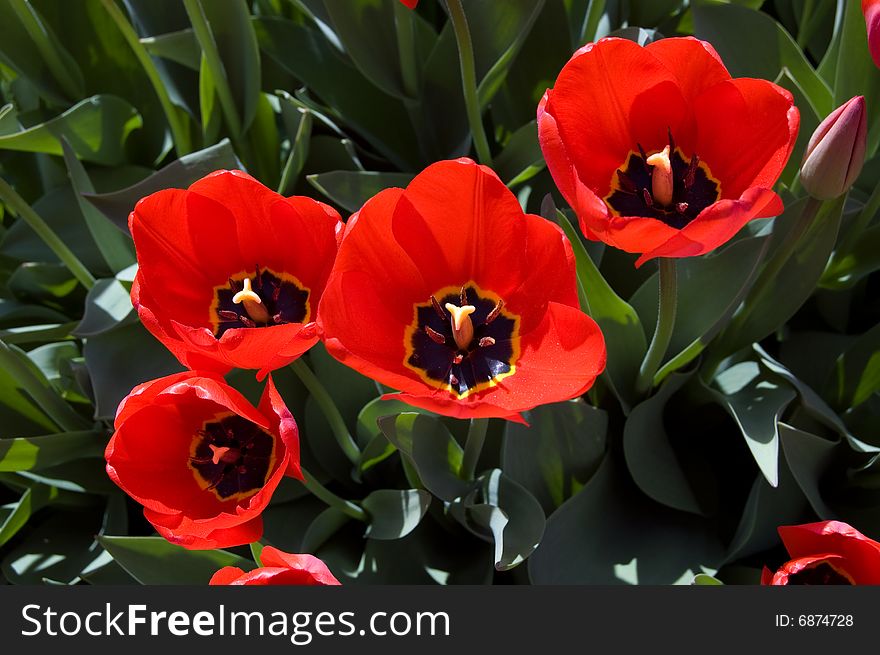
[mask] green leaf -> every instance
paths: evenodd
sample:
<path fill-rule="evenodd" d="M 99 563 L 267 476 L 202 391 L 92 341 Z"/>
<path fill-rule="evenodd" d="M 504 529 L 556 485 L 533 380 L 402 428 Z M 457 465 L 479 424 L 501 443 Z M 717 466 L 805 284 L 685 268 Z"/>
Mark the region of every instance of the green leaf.
<path fill-rule="evenodd" d="M 100 543 L 122 567 L 140 583 L 146 585 L 205 585 L 217 570 L 226 566 L 234 566 L 247 571 L 254 568 L 252 561 L 223 550 L 190 550 L 170 543 L 163 538 L 156 537 L 104 536 L 99 538 Z"/>
<path fill-rule="evenodd" d="M 118 279 L 99 279 L 86 296 L 83 319 L 76 327 L 74 334 L 79 337 L 91 337 L 108 331 L 124 323 L 134 322 L 136 316 L 131 301 L 130 292 Z"/>
<path fill-rule="evenodd" d="M 778 470 L 779 438 L 777 425 L 783 413 L 797 394 L 790 386 L 781 384 L 775 377 L 767 375 L 756 362 L 747 361 L 734 365 L 716 376 L 714 382 L 721 392 L 714 392 L 718 400 L 736 422 L 758 466 L 770 485 L 775 488 L 778 484 L 779 474 Z"/>
<path fill-rule="evenodd" d="M 539 406 L 523 415 L 529 426 L 511 422 L 506 422 L 502 452 L 502 467 L 506 475 L 524 487 L 538 500 L 545 511 L 551 512 L 583 487 L 597 470 L 605 454 L 607 439 L 608 418 L 606 413 L 579 400 Z"/>
<path fill-rule="evenodd" d="M 723 586 L 724 583 L 712 576 L 705 574 L 697 574 L 694 578 L 691 584 L 699 586 Z"/>
<path fill-rule="evenodd" d="M 290 141 L 290 151 L 282 171 L 278 191 L 282 196 L 291 192 L 299 176 L 308 157 L 310 139 L 313 125 L 312 112 L 307 109 L 299 107 L 288 101 L 284 96 L 280 96 L 282 120 L 288 137 Z"/>
<path fill-rule="evenodd" d="M 494 162 L 494 169 L 509 188 L 526 181 L 544 169 L 546 165 L 538 141 L 536 120 L 524 125 L 510 136 L 504 148 Z"/>
<path fill-rule="evenodd" d="M 863 231 L 851 250 L 847 253 L 835 253 L 835 257 L 831 260 L 820 281 L 820 287 L 837 290 L 849 288 L 868 275 L 880 269 L 880 224 Z"/>
<path fill-rule="evenodd" d="M 218 139 L 223 123 L 223 114 L 217 93 L 216 85 L 212 71 L 208 65 L 207 58 L 203 53 L 200 58 L 199 71 L 199 113 L 202 129 L 202 142 L 210 143 Z"/>
<path fill-rule="evenodd" d="M 835 377 L 831 382 L 832 396 L 837 407 L 843 409 L 857 406 L 864 402 L 880 389 L 880 325 L 876 325 L 863 334 L 839 356 L 835 364 Z"/>
<path fill-rule="evenodd" d="M 494 557 L 495 568 L 500 571 L 508 570 L 520 564 L 534 552 L 541 540 L 545 526 L 545 514 L 539 503 L 527 490 L 507 476 L 499 469 L 493 469 L 478 477 L 479 486 L 461 500 L 453 503 L 449 511 L 476 535 L 490 535 L 495 544 Z"/>
<path fill-rule="evenodd" d="M 830 89 L 809 63 L 801 49 L 784 28 L 768 14 L 732 4 L 713 5 L 699 4 L 692 7 L 695 37 L 709 41 L 713 45 L 734 77 L 752 77 L 774 80 L 785 67 L 804 91 L 816 115 L 823 117 L 828 115 L 833 108 L 832 94 Z M 744 48 L 742 36 L 749 34 L 749 46 Z"/>
<path fill-rule="evenodd" d="M 399 0 L 364 0 L 354 4 L 347 0 L 323 0 L 323 5 L 331 21 L 336 35 L 354 64 L 370 81 L 387 94 L 402 98 L 406 97 L 403 86 L 395 25 L 395 3 Z"/>
<path fill-rule="evenodd" d="M 620 298 L 604 278 L 586 251 L 578 233 L 563 213 L 557 210 L 556 218 L 572 245 L 577 262 L 577 275 L 585 295 L 582 299 L 588 305 L 581 308 L 596 321 L 605 336 L 608 357 L 606 371 L 619 398 L 629 406 L 636 400 L 634 385 L 641 363 L 647 348 L 645 333 L 637 313 L 627 302 Z"/>
<path fill-rule="evenodd" d="M 8 472 L 38 470 L 83 457 L 102 457 L 106 443 L 106 435 L 95 431 L 61 432 L 60 433 L 31 437 L 5 438 L 0 439 L 0 472 Z"/>
<path fill-rule="evenodd" d="M 737 241 L 719 252 L 705 257 L 680 258 L 676 264 L 678 290 L 676 319 L 668 350 L 672 356 L 655 379 L 658 383 L 670 372 L 692 361 L 727 323 L 749 289 L 769 244 L 769 239 L 762 237 L 752 237 Z M 656 273 L 644 283 L 629 301 L 642 318 L 644 330 L 652 334 L 656 326 L 658 295 Z M 705 292 L 711 288 L 711 295 Z"/>
<path fill-rule="evenodd" d="M 715 570 L 723 555 L 715 526 L 693 515 L 675 511 L 651 501 L 632 484 L 624 466 L 610 453 L 588 484 L 549 517 L 541 544 L 529 561 L 529 573 L 532 584 L 688 584 L 697 573 Z"/>
<path fill-rule="evenodd" d="M 706 510 L 692 488 L 690 481 L 671 444 L 663 423 L 663 415 L 668 401 L 692 375 L 692 372 L 672 374 L 654 395 L 635 407 L 627 419 L 623 433 L 623 448 L 627 465 L 634 481 L 645 494 L 662 504 L 675 509 L 696 514 L 703 514 Z"/>
<path fill-rule="evenodd" d="M 0 546 L 9 541 L 28 521 L 35 512 L 48 504 L 58 496 L 58 489 L 38 484 L 26 489 L 13 508 L 0 525 Z"/>
<path fill-rule="evenodd" d="M 431 501 L 431 495 L 423 490 L 412 489 L 400 490 L 385 489 L 372 492 L 362 501 L 362 506 L 369 512 L 370 522 L 365 536 L 374 539 L 386 540 L 391 539 L 400 539 L 414 530 L 426 513 Z"/>
<path fill-rule="evenodd" d="M 106 95 L 96 95 L 81 101 L 57 117 L 16 133 L 0 136 L 0 150 L 8 150 L 43 153 L 61 156 L 63 152 L 61 141 L 62 137 L 67 139 L 77 157 L 87 161 L 108 165 L 121 164 L 125 159 L 124 145 L 132 131 L 142 126 L 142 118 L 130 104 L 118 97 Z"/>
<path fill-rule="evenodd" d="M 405 187 L 412 180 L 413 175 L 402 173 L 385 173 L 361 171 L 334 171 L 326 173 L 308 175 L 307 180 L 319 191 L 349 212 L 357 212 L 365 202 L 384 189 L 392 187 Z"/>
<path fill-rule="evenodd" d="M 131 240 L 127 237 L 101 213 L 84 199 L 82 193 L 95 193 L 94 186 L 81 162 L 77 159 L 73 150 L 66 138 L 62 138 L 63 156 L 80 211 L 95 243 L 112 273 L 116 273 L 132 265 L 136 261 Z"/>
<path fill-rule="evenodd" d="M 200 68 L 201 53 L 192 28 L 182 30 L 160 35 L 140 39 L 141 43 L 151 55 L 164 58 L 196 71 Z"/>
<path fill-rule="evenodd" d="M 779 427 L 780 440 L 785 457 L 794 477 L 813 509 L 820 519 L 832 519 L 837 515 L 827 504 L 820 489 L 823 476 L 833 462 L 836 450 L 841 441 L 830 441 L 780 422 Z"/>
<path fill-rule="evenodd" d="M 133 387 L 149 380 L 182 371 L 184 367 L 139 323 L 133 323 L 88 338 L 83 349 L 86 364 L 95 395 L 95 417 L 113 419 L 119 403 Z"/>
<path fill-rule="evenodd" d="M 86 199 L 96 207 L 116 225 L 124 231 L 128 232 L 128 217 L 138 200 L 152 193 L 168 188 L 186 188 L 195 181 L 218 169 L 238 169 L 242 166 L 237 159 L 229 141 L 224 138 L 220 143 L 184 156 L 180 158 L 138 183 L 115 192 L 103 194 L 83 194 Z"/>
<path fill-rule="evenodd" d="M 378 422 L 380 429 L 388 439 L 414 467 L 426 489 L 442 500 L 450 501 L 468 492 L 470 485 L 459 477 L 459 473 L 463 452 L 460 446 L 442 423 L 438 419 L 416 413 L 403 413 L 392 416 L 381 417 Z"/>

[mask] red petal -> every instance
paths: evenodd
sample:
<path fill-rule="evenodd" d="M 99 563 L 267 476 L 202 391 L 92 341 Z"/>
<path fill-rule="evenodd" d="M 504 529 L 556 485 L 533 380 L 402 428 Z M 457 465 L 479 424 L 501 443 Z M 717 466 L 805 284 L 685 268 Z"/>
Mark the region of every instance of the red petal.
<path fill-rule="evenodd" d="M 294 418 L 278 392 L 270 375 L 260 401 L 259 410 L 264 416 L 275 416 L 275 430 L 280 436 L 282 442 L 287 451 L 288 461 L 284 474 L 302 480 L 304 479 L 300 467 L 300 445 L 298 427 Z"/>
<path fill-rule="evenodd" d="M 263 533 L 263 524 L 261 516 L 257 516 L 252 519 L 232 527 L 215 529 L 205 535 L 179 534 L 154 523 L 154 527 L 160 535 L 170 542 L 191 549 L 206 550 L 232 547 L 252 543 L 259 540 Z"/>
<path fill-rule="evenodd" d="M 260 558 L 264 566 L 271 567 L 287 568 L 296 571 L 303 571 L 313 578 L 317 584 L 330 585 L 338 585 L 339 582 L 328 569 L 324 562 L 310 554 L 292 554 L 284 552 L 270 546 L 266 546 L 261 553 Z"/>
<path fill-rule="evenodd" d="M 648 260 L 658 257 L 687 257 L 701 255 L 711 251 L 729 240 L 750 220 L 778 216 L 784 209 L 781 199 L 771 190 L 764 188 L 750 188 L 745 191 L 739 200 L 724 200 L 714 203 L 701 212 L 699 216 L 661 245 L 643 254 L 636 262 L 637 268 Z"/>
<path fill-rule="evenodd" d="M 865 18 L 868 44 L 869 50 L 875 64 L 880 68 L 880 0 L 862 0 L 862 9 Z"/>
<path fill-rule="evenodd" d="M 691 37 L 665 38 L 649 44 L 644 48 L 667 67 L 677 80 L 686 101 L 690 103 L 702 92 L 713 85 L 731 78 L 720 57 L 710 43 Z"/>
<path fill-rule="evenodd" d="M 783 170 L 794 146 L 799 126 L 799 113 L 788 90 L 764 80 L 742 78 L 719 83 L 709 88 L 695 100 L 694 108 L 697 124 L 698 140 L 695 151 L 710 169 L 713 176 L 721 182 L 722 198 L 737 198 L 749 187 L 772 188 Z"/>
<path fill-rule="evenodd" d="M 853 578 L 857 584 L 880 584 L 880 543 L 870 539 L 847 524 L 836 521 L 826 521 L 815 523 L 792 526 L 782 526 L 778 530 L 783 542 L 792 558 L 798 559 L 820 553 L 832 553 L 845 558 L 847 571 Z"/>
<path fill-rule="evenodd" d="M 835 569 L 848 573 L 845 568 L 846 564 L 846 560 L 838 555 L 827 553 L 820 554 L 794 559 L 786 563 L 774 574 L 767 579 L 769 572 L 765 567 L 762 577 L 762 584 L 776 586 L 790 585 L 790 577 L 822 563 L 832 563 Z"/>
<path fill-rule="evenodd" d="M 229 585 L 246 573 L 241 569 L 236 567 L 228 566 L 219 570 L 214 574 L 209 582 L 209 585 Z"/>
<path fill-rule="evenodd" d="M 557 129 L 582 182 L 601 198 L 608 194 L 614 172 L 639 142 L 647 151 L 661 149 L 668 141 L 668 130 L 672 131 L 677 143 L 688 150 L 694 136 L 689 110 L 678 84 L 676 76 L 647 49 L 625 39 L 607 38 L 586 46 L 577 52 L 561 71 L 544 109 L 555 117 Z"/>

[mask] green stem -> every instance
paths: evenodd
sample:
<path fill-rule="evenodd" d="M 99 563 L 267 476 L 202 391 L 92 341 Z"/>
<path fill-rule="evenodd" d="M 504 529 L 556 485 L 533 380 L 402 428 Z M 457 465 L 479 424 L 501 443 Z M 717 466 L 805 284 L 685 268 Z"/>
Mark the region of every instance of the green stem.
<path fill-rule="evenodd" d="M 69 269 L 80 283 L 87 289 L 91 289 L 95 283 L 95 279 L 86 267 L 45 221 L 42 217 L 38 215 L 4 179 L 0 177 L 0 198 L 12 212 L 24 220 Z"/>
<path fill-rule="evenodd" d="M 466 440 L 460 472 L 460 476 L 466 480 L 472 480 L 475 474 L 478 461 L 484 445 L 489 423 L 489 418 L 473 418 L 471 420 Z"/>
<path fill-rule="evenodd" d="M 675 259 L 661 258 L 659 264 L 659 295 L 658 316 L 655 331 L 650 345 L 640 368 L 637 384 L 637 390 L 642 394 L 646 393 L 653 385 L 653 379 L 667 351 L 671 338 L 676 318 L 677 300 L 677 277 Z"/>
<path fill-rule="evenodd" d="M 484 130 L 478 98 L 473 48 L 470 34 L 465 13 L 460 0 L 446 0 L 458 47 L 464 98 L 469 122 L 478 158 L 481 164 L 492 167 L 492 158 L 486 135 Z"/>
<path fill-rule="evenodd" d="M 343 499 L 332 492 L 325 487 L 313 476 L 304 468 L 300 467 L 304 478 L 303 484 L 309 492 L 321 500 L 329 506 L 339 510 L 351 518 L 364 522 L 369 522 L 369 517 L 366 511 L 356 503 Z"/>
<path fill-rule="evenodd" d="M 352 464 L 359 464 L 361 455 L 360 450 L 351 435 L 338 408 L 324 386 L 302 359 L 299 359 L 290 364 L 291 368 L 307 388 L 312 397 L 321 409 L 330 426 L 336 440 L 340 447 Z"/>
<path fill-rule="evenodd" d="M 142 44 L 134 29 L 114 0 L 101 0 L 105 10 L 113 20 L 137 58 L 148 78 L 158 98 L 170 128 L 178 158 L 192 151 L 187 127 L 181 119 L 181 115 L 172 102 L 164 84 L 149 54 Z"/>
<path fill-rule="evenodd" d="M 238 113 L 229 84 L 225 69 L 219 54 L 218 49 L 202 6 L 200 0 L 183 0 L 185 8 L 190 19 L 197 40 L 206 59 L 206 63 L 214 81 L 215 88 L 233 140 L 237 141 L 241 134 L 242 128 L 241 119 Z"/>
<path fill-rule="evenodd" d="M 413 12 L 400 2 L 395 2 L 395 23 L 397 35 L 399 59 L 404 91 L 408 97 L 414 99 L 418 97 L 419 93 L 418 73 L 416 65 L 416 56 Z"/>

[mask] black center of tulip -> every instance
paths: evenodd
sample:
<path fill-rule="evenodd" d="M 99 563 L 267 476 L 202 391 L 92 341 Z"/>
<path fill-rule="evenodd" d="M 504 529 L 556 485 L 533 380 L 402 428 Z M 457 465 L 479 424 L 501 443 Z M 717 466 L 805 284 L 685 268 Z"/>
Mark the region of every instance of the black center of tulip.
<path fill-rule="evenodd" d="M 852 585 L 853 581 L 826 562 L 821 562 L 789 576 L 788 581 L 788 585 Z"/>
<path fill-rule="evenodd" d="M 190 458 L 190 464 L 197 474 L 221 499 L 254 491 L 264 486 L 273 458 L 274 438 L 257 425 L 238 415 L 230 415 L 220 419 L 205 423 L 197 438 L 197 442 Z"/>
<path fill-rule="evenodd" d="M 503 311 L 503 301 L 481 292 L 473 285 L 467 285 L 460 290 L 431 296 L 429 302 L 416 305 L 414 323 L 407 332 L 407 366 L 419 373 L 425 381 L 437 383 L 462 397 L 471 391 L 490 385 L 512 372 L 518 353 L 518 318 Z M 456 329 L 454 314 L 459 313 L 463 307 L 468 313 L 463 319 L 461 329 Z M 465 331 L 463 324 L 467 320 L 470 324 Z"/>
<path fill-rule="evenodd" d="M 689 159 L 677 148 L 670 132 L 668 157 L 671 168 L 672 198 L 658 198 L 655 187 L 655 166 L 647 162 L 650 158 L 639 143 L 637 153 L 631 152 L 623 166 L 615 172 L 611 191 L 605 200 L 615 215 L 627 217 L 641 216 L 657 219 L 674 228 L 681 229 L 693 220 L 704 209 L 717 201 L 720 195 L 720 184 L 712 178 L 708 168 L 695 153 Z"/>
<path fill-rule="evenodd" d="M 248 327 L 266 327 L 283 324 L 304 322 L 309 312 L 308 302 L 309 292 L 287 276 L 278 275 L 270 270 L 257 267 L 256 273 L 235 279 L 230 278 L 227 286 L 215 289 L 215 300 L 212 306 L 216 337 L 220 338 L 228 329 Z"/>

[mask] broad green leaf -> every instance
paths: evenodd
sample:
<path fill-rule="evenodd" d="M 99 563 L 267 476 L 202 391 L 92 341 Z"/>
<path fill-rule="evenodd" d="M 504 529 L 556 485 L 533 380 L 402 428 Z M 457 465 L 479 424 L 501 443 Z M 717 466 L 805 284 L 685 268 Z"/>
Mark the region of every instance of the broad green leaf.
<path fill-rule="evenodd" d="M 146 585 L 205 585 L 217 570 L 226 566 L 233 566 L 246 570 L 254 568 L 252 561 L 223 550 L 190 550 L 170 543 L 163 538 L 156 537 L 104 536 L 99 538 L 101 544 L 122 567 L 140 583 Z"/>
<path fill-rule="evenodd" d="M 836 253 L 825 270 L 819 283 L 821 287 L 836 290 L 849 288 L 868 275 L 880 269 L 880 226 L 874 226 L 862 232 L 851 251 L 847 253 Z"/>
<path fill-rule="evenodd" d="M 499 469 L 493 469 L 480 476 L 477 487 L 467 496 L 451 505 L 450 512 L 470 530 L 479 535 L 490 536 L 495 543 L 494 556 L 495 569 L 502 571 L 510 569 L 520 564 L 533 553 L 540 542 L 545 526 L 545 514 L 538 501 L 523 487 L 507 476 Z"/>
<path fill-rule="evenodd" d="M 0 546 L 9 541 L 28 521 L 34 513 L 57 498 L 59 493 L 57 488 L 37 484 L 26 489 L 13 508 L 0 525 Z"/>
<path fill-rule="evenodd" d="M 323 0 L 323 4 L 336 34 L 353 63 L 370 81 L 387 94 L 402 98 L 406 96 L 400 69 L 401 55 L 398 51 L 397 32 L 395 28 L 395 5 L 399 0 L 365 0 L 355 3 L 345 0 Z"/>
<path fill-rule="evenodd" d="M 404 187 L 412 180 L 413 176 L 405 173 L 385 173 L 361 171 L 334 171 L 326 173 L 308 175 L 307 180 L 319 191 L 349 212 L 356 212 L 362 207 L 364 203 L 385 188 L 394 187 Z"/>
<path fill-rule="evenodd" d="M 768 376 L 756 362 L 745 361 L 733 366 L 716 376 L 714 382 L 720 391 L 714 393 L 719 402 L 736 422 L 758 466 L 770 485 L 776 488 L 779 478 L 779 446 L 778 423 L 783 413 L 797 394 L 790 386 L 781 383 L 773 376 Z"/>
<path fill-rule="evenodd" d="M 557 210 L 556 218 L 572 245 L 577 261 L 577 274 L 585 296 L 581 299 L 588 304 L 581 309 L 589 314 L 599 325 L 605 337 L 608 356 L 606 371 L 613 382 L 616 394 L 629 406 L 636 400 L 634 384 L 647 347 L 644 330 L 637 313 L 627 302 L 620 298 L 602 275 L 584 248 L 580 236 L 564 214 Z"/>
<path fill-rule="evenodd" d="M 128 217 L 138 200 L 152 193 L 168 188 L 185 188 L 205 175 L 219 169 L 238 169 L 242 167 L 237 159 L 229 141 L 225 139 L 219 143 L 194 153 L 183 156 L 137 184 L 115 192 L 103 194 L 84 194 L 85 198 L 101 211 L 122 230 L 128 232 Z"/>
<path fill-rule="evenodd" d="M 494 169 L 502 179 L 510 188 L 531 178 L 546 166 L 538 141 L 536 121 L 532 121 L 523 126 L 511 135 L 502 151 L 494 162 Z"/>
<path fill-rule="evenodd" d="M 250 151 L 247 159 L 249 168 L 252 174 L 264 184 L 272 188 L 277 188 L 280 178 L 280 137 L 276 122 L 276 115 L 272 102 L 275 98 L 261 93 L 257 105 L 257 110 L 248 133 Z"/>
<path fill-rule="evenodd" d="M 633 408 L 626 421 L 623 433 L 623 448 L 627 465 L 634 481 L 645 494 L 662 504 L 675 509 L 696 514 L 703 514 L 706 510 L 692 488 L 691 483 L 674 450 L 664 427 L 663 416 L 668 401 L 692 375 L 692 371 L 686 374 L 678 373 L 671 375 L 654 395 Z"/>
<path fill-rule="evenodd" d="M 150 37 L 145 37 L 140 40 L 145 49 L 152 55 L 170 60 L 196 71 L 200 69 L 201 53 L 192 28 Z"/>
<path fill-rule="evenodd" d="M 86 298 L 83 318 L 74 331 L 77 337 L 89 337 L 97 335 L 112 329 L 124 322 L 130 322 L 135 320 L 135 313 L 131 301 L 130 292 L 118 279 L 100 279 L 88 293 Z"/>
<path fill-rule="evenodd" d="M 695 36 L 708 41 L 714 46 L 734 77 L 752 77 L 774 80 L 785 67 L 805 94 L 816 115 L 823 117 L 828 115 L 834 107 L 831 90 L 808 62 L 800 48 L 784 28 L 768 14 L 732 4 L 713 5 L 699 4 L 692 7 Z M 744 47 L 742 38 L 744 34 L 749 34 L 748 47 Z"/>
<path fill-rule="evenodd" d="M 827 505 L 820 488 L 823 475 L 828 470 L 835 458 L 835 451 L 839 445 L 840 441 L 830 441 L 780 422 L 779 427 L 780 440 L 785 457 L 794 477 L 813 509 L 820 519 L 833 519 L 836 513 Z"/>
<path fill-rule="evenodd" d="M 459 473 L 462 457 L 462 449 L 442 423 L 437 419 L 416 413 L 403 413 L 379 418 L 379 427 L 388 439 L 415 468 L 426 489 L 442 500 L 450 501 L 466 493 L 471 485 L 460 478 Z"/>
<path fill-rule="evenodd" d="M 369 82 L 339 54 L 332 44 L 316 30 L 287 20 L 273 17 L 258 17 L 254 24 L 261 50 L 285 70 L 299 79 L 330 108 L 334 115 L 341 118 L 368 141 L 371 146 L 402 170 L 414 169 L 420 157 L 416 150 L 417 140 L 407 113 L 399 100 L 384 93 Z"/>
<path fill-rule="evenodd" d="M 370 515 L 370 522 L 365 536 L 372 539 L 400 539 L 414 530 L 426 513 L 431 501 L 431 495 L 425 491 L 414 489 L 400 490 L 384 489 L 371 492 L 361 503 Z"/>
<path fill-rule="evenodd" d="M 532 584 L 688 584 L 697 573 L 714 571 L 723 556 L 715 525 L 695 516 L 670 509 L 652 501 L 637 489 L 630 479 L 625 467 L 611 452 L 587 485 L 549 517 L 541 544 L 529 560 L 529 573 Z"/>
<path fill-rule="evenodd" d="M 693 585 L 702 586 L 723 586 L 724 583 L 712 576 L 705 574 L 697 574 L 694 578 L 692 582 Z"/>
<path fill-rule="evenodd" d="M 118 97 L 106 95 L 95 95 L 78 103 L 55 118 L 16 133 L 0 136 L 0 150 L 8 150 L 63 155 L 61 137 L 66 138 L 77 157 L 87 161 L 108 165 L 120 164 L 125 160 L 124 146 L 132 131 L 143 126 L 142 118 L 130 104 Z"/>
<path fill-rule="evenodd" d="M 594 474 L 605 455 L 607 439 L 608 417 L 604 411 L 588 405 L 580 400 L 539 406 L 523 415 L 529 426 L 511 422 L 506 422 L 502 454 L 502 467 L 506 475 L 523 486 L 539 501 L 545 511 L 550 512 L 581 489 Z"/>
<path fill-rule="evenodd" d="M 89 337 L 84 346 L 83 351 L 95 397 L 95 417 L 101 419 L 114 417 L 119 403 L 133 387 L 149 380 L 184 370 L 167 349 L 137 322 Z"/>
<path fill-rule="evenodd" d="M 82 197 L 83 193 L 95 194 L 95 188 L 84 167 L 77 158 L 66 138 L 62 138 L 63 155 L 77 203 L 91 235 L 112 273 L 116 273 L 132 265 L 135 261 L 132 242 L 100 212 Z"/>
<path fill-rule="evenodd" d="M 864 402 L 880 389 L 880 325 L 876 325 L 863 334 L 837 358 L 834 375 L 829 385 L 833 391 L 832 396 L 837 407 L 843 409 L 854 407 Z"/>
<path fill-rule="evenodd" d="M 313 553 L 318 551 L 330 538 L 351 521 L 350 517 L 335 508 L 329 507 L 320 512 L 309 525 L 302 538 L 302 543 L 299 549 L 305 552 Z"/>
<path fill-rule="evenodd" d="M 67 266 L 60 264 L 27 262 L 20 265 L 7 280 L 7 288 L 16 299 L 52 307 L 66 313 L 71 313 L 81 305 L 84 291 Z"/>
<path fill-rule="evenodd" d="M 4 438 L 0 439 L 0 472 L 7 472 L 37 470 L 84 457 L 99 457 L 103 454 L 107 439 L 106 435 L 95 431 L 65 432 L 32 437 Z"/>
<path fill-rule="evenodd" d="M 223 111 L 218 97 L 216 84 L 212 70 L 208 65 L 207 58 L 203 53 L 200 58 L 199 71 L 199 113 L 202 129 L 202 139 L 206 144 L 218 140 L 222 127 L 223 121 Z"/>

